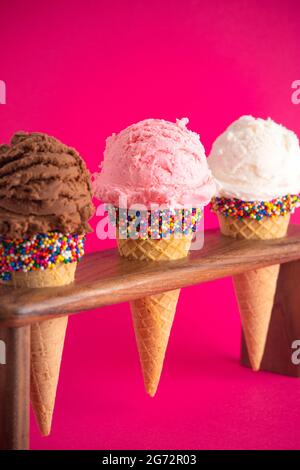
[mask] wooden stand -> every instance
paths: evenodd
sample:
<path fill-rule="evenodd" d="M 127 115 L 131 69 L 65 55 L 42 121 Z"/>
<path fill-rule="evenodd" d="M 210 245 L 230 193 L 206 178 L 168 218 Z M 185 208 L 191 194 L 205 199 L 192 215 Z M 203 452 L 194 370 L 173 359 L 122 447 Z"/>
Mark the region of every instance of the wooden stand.
<path fill-rule="evenodd" d="M 0 338 L 6 343 L 6 364 L 0 366 L 0 449 L 24 450 L 28 448 L 29 444 L 29 406 L 30 384 L 30 326 L 22 326 L 24 327 L 0 328 Z"/>
<path fill-rule="evenodd" d="M 269 329 L 265 350 L 261 366 L 261 370 L 273 372 L 280 374 L 296 377 L 300 377 L 300 364 L 293 364 L 292 357 L 293 352 L 292 345 L 295 340 L 299 340 L 299 344 L 298 348 L 300 348 L 300 291 L 298 281 L 300 278 L 300 260 L 298 260 L 281 265 L 276 294 Z M 247 351 L 244 338 L 242 336 L 241 357 L 241 364 L 250 367 Z"/>
<path fill-rule="evenodd" d="M 75 282 L 71 286 L 52 288 L 15 290 L 6 286 L 0 286 L 1 307 L 0 312 L 0 339 L 6 343 L 6 365 L 0 365 L 0 449 L 27 449 L 29 445 L 29 427 L 28 422 L 29 404 L 30 324 L 43 320 L 131 300 L 158 293 L 204 282 L 275 264 L 282 264 L 281 268 L 272 318 L 262 369 L 293 376 L 300 377 L 300 367 L 291 362 L 292 342 L 300 338 L 300 315 L 298 311 L 300 304 L 300 289 L 297 284 L 300 277 L 300 226 L 291 226 L 287 236 L 283 239 L 260 241 L 236 240 L 220 235 L 219 230 L 206 231 L 204 247 L 198 251 L 192 251 L 188 259 L 164 262 L 139 262 L 122 259 L 116 250 L 109 250 L 86 255 L 78 268 Z M 242 364 L 248 365 L 246 348 L 242 345 Z"/>

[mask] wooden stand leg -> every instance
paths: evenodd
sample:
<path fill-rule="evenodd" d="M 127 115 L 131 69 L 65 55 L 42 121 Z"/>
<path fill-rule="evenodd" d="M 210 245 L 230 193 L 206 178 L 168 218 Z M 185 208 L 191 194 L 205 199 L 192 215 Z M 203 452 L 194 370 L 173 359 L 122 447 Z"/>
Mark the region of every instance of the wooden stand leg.
<path fill-rule="evenodd" d="M 280 374 L 296 377 L 300 377 L 300 364 L 293 363 L 292 356 L 295 351 L 292 346 L 295 341 L 300 340 L 300 260 L 287 263 L 281 265 L 277 285 L 277 289 L 272 314 L 266 345 L 261 367 L 262 370 L 274 372 Z M 241 364 L 250 367 L 245 341 L 242 337 L 241 358 Z M 300 360 L 300 353 L 298 357 Z"/>
<path fill-rule="evenodd" d="M 0 328 L 1 351 L 0 360 L 0 450 L 24 450 L 29 448 L 29 405 L 30 383 L 30 326 L 15 328 Z M 6 357 L 5 364 L 2 364 L 4 351 Z"/>

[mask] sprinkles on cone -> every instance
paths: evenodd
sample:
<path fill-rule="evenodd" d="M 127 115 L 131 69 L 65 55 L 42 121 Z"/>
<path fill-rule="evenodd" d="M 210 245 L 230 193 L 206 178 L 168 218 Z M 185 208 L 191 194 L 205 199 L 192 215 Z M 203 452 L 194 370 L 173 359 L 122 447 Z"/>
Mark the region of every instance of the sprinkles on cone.
<path fill-rule="evenodd" d="M 231 217 L 240 219 L 249 218 L 257 220 L 260 220 L 264 217 L 271 217 L 284 216 L 295 211 L 296 208 L 300 206 L 300 195 L 288 195 L 281 197 L 279 197 L 270 201 L 244 201 L 234 198 L 233 199 L 222 197 L 214 197 L 211 202 L 211 210 L 222 214 L 226 217 Z"/>
<path fill-rule="evenodd" d="M 108 205 L 107 210 L 111 224 L 117 227 L 122 238 L 145 239 L 151 238 L 152 239 L 169 238 L 170 235 L 182 235 L 187 236 L 191 235 L 197 230 L 198 224 L 204 211 L 200 208 L 184 209 L 171 209 L 143 210 L 123 209 Z"/>
<path fill-rule="evenodd" d="M 18 271 L 26 272 L 30 271 L 50 269 L 61 263 L 67 263 L 76 262 L 80 260 L 84 253 L 85 235 L 64 234 L 57 232 L 50 232 L 45 234 L 39 234 L 26 237 L 22 239 L 11 240 L 0 237 L 0 280 L 5 281 L 11 280 L 11 272 Z"/>

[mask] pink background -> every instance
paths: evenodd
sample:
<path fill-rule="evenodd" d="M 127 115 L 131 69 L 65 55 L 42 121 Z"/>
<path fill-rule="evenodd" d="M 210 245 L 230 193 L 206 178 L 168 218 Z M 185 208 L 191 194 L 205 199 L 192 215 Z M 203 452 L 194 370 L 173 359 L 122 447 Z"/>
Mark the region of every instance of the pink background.
<path fill-rule="evenodd" d="M 291 104 L 291 83 L 299 78 L 300 36 L 300 5 L 299 1 L 251 0 L 210 1 L 184 0 L 50 1 L 0 1 L 1 29 L 0 79 L 7 83 L 7 104 L 0 107 L 0 142 L 7 142 L 15 130 L 38 130 L 52 134 L 79 150 L 92 171 L 96 171 L 103 152 L 105 137 L 136 121 L 149 117 L 159 117 L 171 120 L 185 116 L 190 117 L 190 128 L 199 132 L 208 153 L 214 139 L 231 121 L 244 114 L 273 118 L 300 134 L 300 106 Z M 230 278 L 214 282 L 183 290 L 179 304 L 160 387 L 156 399 L 151 399 L 144 393 L 128 305 L 122 304 L 71 318 L 66 343 L 51 438 L 41 438 L 32 419 L 32 449 L 119 449 L 142 448 L 297 449 L 300 443 L 300 381 L 266 373 L 255 374 L 239 366 L 240 323 Z M 91 234 L 88 244 L 88 250 L 104 249 L 115 242 L 100 242 Z M 214 216 L 206 213 L 206 228 L 218 226 Z"/>

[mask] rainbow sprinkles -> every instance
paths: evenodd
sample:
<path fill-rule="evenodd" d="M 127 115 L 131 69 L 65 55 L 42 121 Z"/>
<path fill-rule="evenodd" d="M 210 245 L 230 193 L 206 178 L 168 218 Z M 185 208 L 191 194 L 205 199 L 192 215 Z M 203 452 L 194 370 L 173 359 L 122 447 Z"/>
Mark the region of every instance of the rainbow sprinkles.
<path fill-rule="evenodd" d="M 20 271 L 24 272 L 33 271 L 39 269 L 43 270 L 52 268 L 61 263 L 66 263 L 76 262 L 80 260 L 84 253 L 85 235 L 64 234 L 57 232 L 50 232 L 45 234 L 39 234 L 14 240 L 2 238 L 0 236 L 0 280 L 5 281 L 11 280 L 12 272 Z"/>
<path fill-rule="evenodd" d="M 119 233 L 119 238 L 128 238 L 153 239 L 168 238 L 171 236 L 191 236 L 199 227 L 199 223 L 203 214 L 203 209 L 199 208 L 181 209 L 169 209 L 145 210 L 138 210 L 117 208 L 111 205 L 107 205 L 108 216 L 110 221 L 113 226 L 117 226 Z"/>
<path fill-rule="evenodd" d="M 211 204 L 211 210 L 214 212 L 220 213 L 227 217 L 242 219 L 248 218 L 260 220 L 264 217 L 271 217 L 284 216 L 295 211 L 296 208 L 300 206 L 300 195 L 287 195 L 268 201 L 244 201 L 234 198 L 233 199 L 222 197 L 213 197 Z"/>

